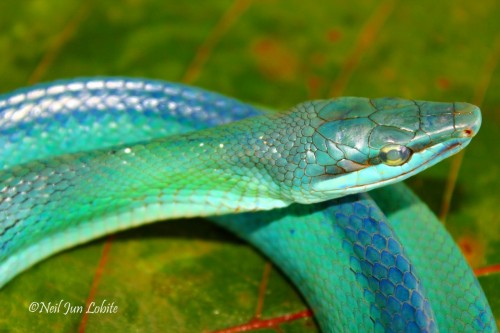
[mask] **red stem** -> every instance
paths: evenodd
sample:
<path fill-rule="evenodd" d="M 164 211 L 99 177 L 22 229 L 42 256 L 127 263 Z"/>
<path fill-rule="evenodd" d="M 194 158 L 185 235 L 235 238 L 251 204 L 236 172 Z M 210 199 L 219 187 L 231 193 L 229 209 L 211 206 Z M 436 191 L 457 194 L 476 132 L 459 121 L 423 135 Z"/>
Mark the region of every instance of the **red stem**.
<path fill-rule="evenodd" d="M 258 329 L 276 327 L 283 323 L 292 321 L 304 318 L 309 318 L 313 316 L 312 310 L 304 310 L 299 312 L 269 319 L 265 320 L 257 319 L 252 319 L 247 323 L 240 325 L 220 330 L 214 331 L 211 333 L 230 333 L 245 332 Z"/>

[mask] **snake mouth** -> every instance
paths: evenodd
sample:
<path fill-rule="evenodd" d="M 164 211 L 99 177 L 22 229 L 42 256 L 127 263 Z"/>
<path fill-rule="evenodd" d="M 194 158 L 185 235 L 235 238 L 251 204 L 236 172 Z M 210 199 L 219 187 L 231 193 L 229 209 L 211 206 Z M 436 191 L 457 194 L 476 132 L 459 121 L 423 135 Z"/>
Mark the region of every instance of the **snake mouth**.
<path fill-rule="evenodd" d="M 321 193 L 320 197 L 324 199 L 327 198 L 336 198 L 351 194 L 368 191 L 380 187 L 401 181 L 436 164 L 442 160 L 456 153 L 469 144 L 471 138 L 453 138 L 443 143 L 437 144 L 419 152 L 414 153 L 411 159 L 404 166 L 390 166 L 383 164 L 372 166 L 375 170 L 366 171 L 366 175 L 373 177 L 373 173 L 379 175 L 365 183 L 358 183 L 364 176 L 364 169 L 360 170 L 355 173 L 348 174 L 341 177 L 337 177 L 320 182 L 314 185 L 316 193 Z"/>
<path fill-rule="evenodd" d="M 401 174 L 401 176 L 404 176 L 412 173 L 418 170 L 423 170 L 435 164 L 445 158 L 456 153 L 462 149 L 463 144 L 460 142 L 454 142 L 451 144 L 446 146 L 438 153 L 429 159 L 418 165 L 412 169 Z M 437 162 L 436 159 L 440 159 Z"/>
<path fill-rule="evenodd" d="M 400 173 L 399 175 L 379 181 L 374 182 L 361 185 L 357 185 L 347 188 L 352 189 L 356 189 L 354 190 L 361 188 L 366 190 L 368 186 L 370 190 L 371 189 L 393 183 L 403 180 L 434 165 L 440 161 L 458 152 L 464 148 L 471 140 L 455 139 L 451 144 L 447 145 L 437 153 L 430 158 L 423 160 L 425 161 L 408 170 Z M 413 155 L 417 155 L 420 153 L 416 153 Z"/>

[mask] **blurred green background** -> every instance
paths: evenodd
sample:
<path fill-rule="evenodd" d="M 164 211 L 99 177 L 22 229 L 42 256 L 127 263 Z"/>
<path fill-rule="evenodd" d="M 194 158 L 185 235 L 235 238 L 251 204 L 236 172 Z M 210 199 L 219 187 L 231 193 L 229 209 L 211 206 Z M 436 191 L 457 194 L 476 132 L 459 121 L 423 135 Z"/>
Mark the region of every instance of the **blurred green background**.
<path fill-rule="evenodd" d="M 392 96 L 441 101 L 467 101 L 481 105 L 483 112 L 483 128 L 461 159 L 451 159 L 412 179 L 409 183 L 437 214 L 445 215 L 447 226 L 474 269 L 490 268 L 491 274 L 478 270 L 479 278 L 499 323 L 500 317 L 500 274 L 494 265 L 500 264 L 499 168 L 500 94 L 500 7 L 498 0 L 468 1 L 432 1 L 360 0 L 352 1 L 244 0 L 190 1 L 140 0 L 23 0 L 1 0 L 0 8 L 0 91 L 4 92 L 36 82 L 80 76 L 106 75 L 135 76 L 185 82 L 223 93 L 252 103 L 282 109 L 307 99 L 344 95 L 375 97 Z M 303 312 L 307 307 L 288 282 L 253 249 L 221 230 L 201 220 L 160 223 L 126 232 L 61 253 L 25 272 L 0 291 L 0 332 L 82 331 L 93 332 L 127 331 L 162 332 L 208 332 L 244 324 L 255 318 L 269 319 Z M 64 303 L 82 307 L 90 298 L 100 305 L 105 300 L 118 306 L 117 314 L 64 314 Z M 316 332 L 317 328 L 310 317 L 284 323 L 260 332 Z M 33 300 L 56 304 L 64 300 L 59 314 L 29 313 L 28 307 Z M 443 201 L 452 193 L 451 205 L 443 213 Z"/>

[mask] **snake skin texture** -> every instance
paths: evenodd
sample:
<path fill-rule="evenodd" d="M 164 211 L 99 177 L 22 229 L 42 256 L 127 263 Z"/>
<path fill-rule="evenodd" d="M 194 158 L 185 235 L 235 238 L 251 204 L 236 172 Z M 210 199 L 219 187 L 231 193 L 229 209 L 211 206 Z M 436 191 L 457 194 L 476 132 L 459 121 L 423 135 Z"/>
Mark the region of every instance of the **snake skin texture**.
<path fill-rule="evenodd" d="M 322 302 L 329 302 L 329 306 L 310 304 L 315 309 L 322 309 L 314 312 L 320 322 L 328 322 L 333 331 L 380 331 L 407 332 L 436 331 L 434 314 L 426 297 L 418 273 L 403 249 L 400 241 L 386 222 L 382 212 L 374 206 L 369 198 L 358 195 L 337 200 L 334 205 L 318 205 L 309 211 L 307 206 L 296 205 L 281 212 L 274 211 L 263 217 L 250 214 L 232 225 L 233 215 L 225 221 L 224 227 L 229 228 L 244 238 L 250 234 L 250 240 L 272 258 L 282 257 L 283 252 L 292 252 L 284 269 L 298 286 L 302 287 L 304 294 L 317 294 L 316 298 Z M 315 254 L 308 259 L 314 261 L 294 261 L 305 247 Z M 307 222 L 295 220 L 289 216 L 299 214 L 308 211 Z M 331 311 L 342 306 L 350 310 L 340 313 Z M 352 303 L 353 295 L 357 295 L 364 302 Z M 349 287 L 344 283 L 355 280 Z M 261 222 L 273 220 L 271 224 Z M 331 289 L 328 295 L 323 292 Z M 311 272 L 311 266 L 316 267 Z M 313 242 L 315 249 L 311 248 Z"/>
<path fill-rule="evenodd" d="M 265 112 L 241 102 L 196 88 L 150 80 L 111 78 L 94 78 L 63 81 L 28 88 L 0 97 L 0 142 L 5 147 L 0 156 L 4 171 L 0 172 L 0 285 L 4 284 L 21 271 L 55 252 L 111 232 L 158 220 L 180 217 L 205 216 L 250 242 L 271 258 L 292 280 L 312 307 L 322 331 L 327 332 L 403 332 L 496 331 L 495 322 L 480 286 L 450 237 L 429 210 L 401 184 L 375 193 L 373 198 L 365 194 L 345 195 L 364 191 L 403 179 L 428 167 L 466 146 L 480 126 L 479 109 L 464 103 L 436 103 L 395 99 L 346 98 L 302 103 L 284 114 Z M 388 142 L 411 148 L 411 159 L 399 167 L 382 164 L 380 152 Z"/>
<path fill-rule="evenodd" d="M 453 240 L 442 224 L 429 209 L 426 205 L 421 202 L 415 194 L 402 184 L 397 184 L 387 188 L 382 188 L 371 192 L 371 196 L 387 216 L 394 231 L 399 236 L 413 262 L 423 277 L 432 277 L 432 282 L 426 285 L 427 295 L 432 302 L 437 322 L 449 324 L 445 326 L 440 330 L 463 332 L 497 331 L 495 321 L 487 304 L 482 289 L 456 246 L 450 246 Z M 477 290 L 473 293 L 464 293 L 463 290 Z M 425 221 L 425 228 L 419 225 L 420 221 Z M 409 227 L 407 223 L 413 223 L 414 227 Z M 434 251 L 428 251 L 430 247 Z M 399 199 L 394 201 L 395 196 Z"/>

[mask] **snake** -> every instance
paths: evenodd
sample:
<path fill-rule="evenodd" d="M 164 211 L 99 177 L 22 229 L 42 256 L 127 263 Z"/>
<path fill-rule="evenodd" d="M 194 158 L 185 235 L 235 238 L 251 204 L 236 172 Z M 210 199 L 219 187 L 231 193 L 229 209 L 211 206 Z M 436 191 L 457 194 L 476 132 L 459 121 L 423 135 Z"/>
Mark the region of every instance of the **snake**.
<path fill-rule="evenodd" d="M 450 103 L 391 98 L 342 97 L 304 102 L 282 112 L 256 106 L 197 87 L 151 79 L 116 77 L 85 77 L 38 84 L 0 95 L 0 287 L 36 263 L 59 251 L 117 231 L 161 220 L 204 217 L 251 243 L 285 273 L 306 299 L 322 332 L 497 332 L 495 320 L 479 283 L 450 235 L 426 205 L 401 181 L 433 165 L 465 148 L 481 127 L 481 114 L 478 107 L 467 103 Z"/>

